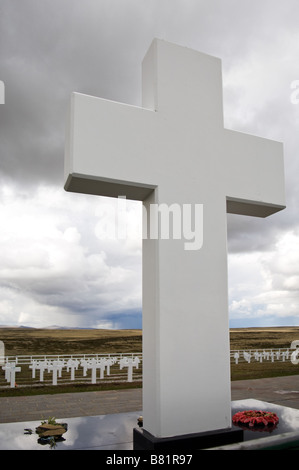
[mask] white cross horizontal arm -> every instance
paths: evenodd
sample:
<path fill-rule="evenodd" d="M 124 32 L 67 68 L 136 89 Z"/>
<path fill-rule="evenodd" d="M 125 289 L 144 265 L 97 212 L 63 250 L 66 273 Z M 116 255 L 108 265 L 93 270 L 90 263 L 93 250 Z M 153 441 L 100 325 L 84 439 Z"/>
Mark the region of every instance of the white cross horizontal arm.
<path fill-rule="evenodd" d="M 223 173 L 224 192 L 227 202 L 227 212 L 237 214 L 260 217 L 266 217 L 285 208 L 284 167 L 283 156 L 283 145 L 282 143 L 259 137 L 225 129 L 223 135 L 222 145 L 226 150 L 225 170 Z"/>
<path fill-rule="evenodd" d="M 155 187 L 148 176 L 146 183 L 143 179 L 145 171 L 151 172 L 150 150 L 145 143 L 149 141 L 151 147 L 153 140 L 148 137 L 148 129 L 152 127 L 152 122 L 155 117 L 153 112 L 148 110 L 75 93 L 72 95 L 70 136 L 71 148 L 66 154 L 65 177 L 66 177 L 65 190 L 113 197 L 124 196 L 133 200 L 144 200 Z M 104 154 L 107 158 L 101 159 Z M 145 158 L 147 153 L 149 158 Z M 116 158 L 118 163 L 115 165 Z M 148 159 L 148 168 L 146 163 Z"/>

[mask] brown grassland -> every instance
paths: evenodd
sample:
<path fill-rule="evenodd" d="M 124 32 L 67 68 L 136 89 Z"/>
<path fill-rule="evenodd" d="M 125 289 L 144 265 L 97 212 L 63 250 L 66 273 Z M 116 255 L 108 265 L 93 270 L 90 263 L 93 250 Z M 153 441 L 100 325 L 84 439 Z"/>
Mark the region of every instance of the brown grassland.
<path fill-rule="evenodd" d="M 88 353 L 97 354 L 142 352 L 142 330 L 68 329 L 44 329 L 10 328 L 0 328 L 0 339 L 5 343 L 5 355 L 75 354 Z M 270 328 L 246 328 L 230 330 L 230 350 L 237 350 L 283 348 L 289 348 L 292 341 L 299 340 L 299 327 L 274 327 Z M 238 365 L 231 361 L 231 379 L 236 380 L 269 377 L 292 375 L 299 375 L 299 366 L 293 365 L 290 360 L 285 362 L 279 361 L 264 361 L 260 363 L 255 360 L 249 364 L 241 360 Z M 55 393 L 65 391 L 81 391 L 86 389 L 90 390 L 91 386 L 82 387 L 73 385 L 62 388 L 62 386 L 52 387 L 44 387 L 30 393 Z M 14 389 L 0 390 L 0 397 L 4 394 L 28 394 L 29 390 Z M 133 384 L 110 384 L 109 388 L 135 386 L 140 387 L 142 383 Z M 97 385 L 92 387 L 98 390 L 102 386 Z"/>
<path fill-rule="evenodd" d="M 135 329 L 123 330 L 93 329 L 42 329 L 20 328 L 0 328 L 0 338 L 5 344 L 5 355 L 65 354 L 92 353 L 96 354 L 122 352 L 142 352 L 142 330 Z M 243 328 L 230 330 L 230 346 L 231 350 L 245 349 L 284 348 L 290 347 L 292 341 L 299 338 L 299 327 L 272 327 L 270 328 Z"/>
<path fill-rule="evenodd" d="M 5 355 L 13 355 L 72 354 L 90 353 L 95 354 L 123 352 L 142 352 L 142 330 L 118 330 L 96 329 L 47 329 L 13 328 L 0 328 L 0 339 L 5 343 Z"/>

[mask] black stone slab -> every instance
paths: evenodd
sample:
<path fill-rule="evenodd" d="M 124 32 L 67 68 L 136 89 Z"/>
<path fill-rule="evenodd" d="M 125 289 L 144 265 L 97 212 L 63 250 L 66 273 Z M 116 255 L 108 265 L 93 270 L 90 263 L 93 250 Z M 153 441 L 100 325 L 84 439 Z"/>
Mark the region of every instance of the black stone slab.
<path fill-rule="evenodd" d="M 133 431 L 137 424 L 138 417 L 143 414 L 141 410 L 135 412 L 73 418 L 63 418 L 56 420 L 59 422 L 66 422 L 68 425 L 68 430 L 63 436 L 62 440 L 56 443 L 55 450 L 111 450 L 128 451 L 133 450 Z M 273 404 L 252 399 L 247 400 L 241 400 L 232 402 L 232 415 L 237 412 L 252 409 L 257 409 L 274 412 L 279 416 L 279 424 L 274 428 L 266 430 L 260 429 L 251 430 L 247 428 L 242 429 L 237 426 L 233 425 L 231 430 L 242 431 L 244 441 L 283 434 L 291 432 L 299 432 L 299 410 Z M 44 442 L 45 443 L 38 442 L 38 436 L 35 432 L 35 428 L 40 424 L 40 421 L 29 421 L 25 422 L 0 423 L 0 450 L 51 450 L 50 443 Z M 213 447 L 220 446 L 215 439 L 207 436 L 213 440 Z M 32 429 L 32 434 L 26 434 L 25 429 Z"/>
<path fill-rule="evenodd" d="M 166 452 L 176 451 L 175 452 L 191 450 L 197 450 L 209 448 L 216 446 L 229 445 L 227 444 L 237 443 L 243 440 L 243 431 L 240 429 L 230 429 L 184 435 L 165 438 L 158 438 L 147 432 L 147 431 L 140 428 L 135 428 L 133 435 L 133 448 L 135 451 L 144 450 L 152 450 Z"/>
<path fill-rule="evenodd" d="M 67 432 L 62 435 L 62 439 L 55 442 L 55 446 L 53 447 L 50 439 L 40 439 L 35 430 L 41 423 L 41 421 L 32 421 L 8 423 L 0 423 L 0 450 L 88 450 L 116 450 L 125 451 L 132 450 L 133 430 L 142 411 L 137 412 L 121 413 L 106 415 L 90 416 L 82 417 L 57 419 L 57 422 L 62 422 L 67 423 Z"/>
<path fill-rule="evenodd" d="M 203 433 L 195 435 L 179 436 L 174 436 L 170 438 L 157 438 L 153 436 L 145 430 L 138 429 L 134 429 L 134 433 L 133 446 L 134 450 L 154 450 L 165 451 L 189 449 L 194 450 L 206 449 L 255 439 L 268 437 L 296 431 L 299 433 L 299 410 L 253 399 L 232 401 L 232 416 L 239 411 L 252 410 L 258 410 L 274 412 L 279 416 L 279 423 L 275 426 L 260 426 L 252 428 L 232 424 L 232 428 L 228 431 Z M 242 430 L 242 434 L 235 433 Z"/>

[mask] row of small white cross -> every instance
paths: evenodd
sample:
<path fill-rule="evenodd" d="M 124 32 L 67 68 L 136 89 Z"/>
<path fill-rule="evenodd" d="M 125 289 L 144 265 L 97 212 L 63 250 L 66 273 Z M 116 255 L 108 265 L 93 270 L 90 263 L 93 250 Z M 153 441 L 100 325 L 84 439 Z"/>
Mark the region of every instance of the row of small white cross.
<path fill-rule="evenodd" d="M 134 367 L 138 368 L 140 360 L 137 356 L 133 358 L 124 357 L 119 360 L 115 357 L 96 359 L 95 358 L 89 359 L 70 359 L 67 361 L 60 360 L 50 361 L 45 360 L 43 361 L 39 361 L 33 360 L 29 367 L 32 371 L 32 378 L 35 378 L 35 371 L 40 370 L 40 381 L 44 381 L 44 371 L 52 372 L 53 381 L 52 381 L 53 385 L 57 385 L 57 376 L 61 378 L 62 369 L 66 368 L 68 373 L 71 369 L 71 380 L 75 380 L 75 370 L 78 370 L 79 366 L 83 367 L 83 376 L 87 376 L 87 370 L 91 368 L 92 374 L 92 383 L 96 383 L 96 375 L 97 369 L 100 369 L 100 379 L 103 379 L 105 370 L 107 368 L 106 374 L 110 376 L 110 366 L 118 362 L 120 366 L 120 370 L 127 366 L 128 370 L 128 382 L 132 381 Z M 15 387 L 15 373 L 21 371 L 21 367 L 16 367 L 16 363 L 8 363 L 1 368 L 5 371 L 5 379 L 11 382 L 11 387 Z"/>
<path fill-rule="evenodd" d="M 243 351 L 243 357 L 249 364 L 251 360 L 251 358 L 253 358 L 257 361 L 263 362 L 263 359 L 269 360 L 270 358 L 274 363 L 275 357 L 278 361 L 281 357 L 283 363 L 287 358 L 288 360 L 291 353 L 289 350 L 281 352 L 281 351 L 272 352 L 268 351 L 259 352 L 257 351 L 251 353 L 246 351 Z M 240 357 L 240 353 L 236 352 L 233 356 L 236 364 L 238 364 L 239 359 Z"/>

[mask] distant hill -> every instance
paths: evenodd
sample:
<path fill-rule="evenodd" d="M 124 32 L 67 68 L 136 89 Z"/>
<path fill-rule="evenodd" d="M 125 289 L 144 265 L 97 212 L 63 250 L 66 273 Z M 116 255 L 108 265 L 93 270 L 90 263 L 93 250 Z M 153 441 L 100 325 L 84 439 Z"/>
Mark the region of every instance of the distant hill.
<path fill-rule="evenodd" d="M 34 329 L 36 328 L 22 325 L 12 325 L 14 326 L 8 325 L 0 325 L 0 329 L 5 328 L 11 329 L 13 328 L 28 329 Z"/>
<path fill-rule="evenodd" d="M 74 330 L 78 329 L 79 330 L 89 329 L 92 330 L 96 328 L 93 328 L 75 327 L 65 326 L 53 325 L 41 327 L 33 327 L 22 325 L 0 325 L 0 329 L 6 328 L 9 329 L 37 329 L 56 330 L 54 329 L 63 330 L 70 330 L 68 329 Z"/>

